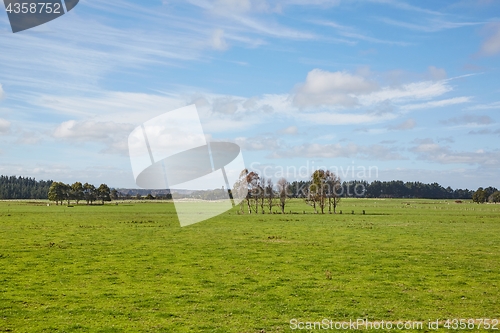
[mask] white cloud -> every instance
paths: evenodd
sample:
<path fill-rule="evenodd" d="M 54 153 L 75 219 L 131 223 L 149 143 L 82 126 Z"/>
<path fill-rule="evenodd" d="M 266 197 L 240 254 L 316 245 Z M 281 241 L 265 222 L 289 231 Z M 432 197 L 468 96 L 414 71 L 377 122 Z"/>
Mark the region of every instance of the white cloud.
<path fill-rule="evenodd" d="M 252 12 L 273 12 L 280 11 L 282 7 L 279 3 L 273 7 L 263 0 L 218 0 L 214 1 L 200 0 L 189 0 L 191 4 L 200 8 L 212 14 L 207 21 L 234 33 L 238 32 L 239 37 L 236 39 L 241 39 L 241 32 L 248 34 L 259 34 L 277 38 L 308 40 L 318 38 L 315 34 L 305 32 L 279 24 L 272 20 L 264 18 L 258 20 L 251 16 Z"/>
<path fill-rule="evenodd" d="M 231 115 L 237 112 L 239 105 L 241 101 L 236 100 L 231 97 L 223 97 L 221 98 L 216 98 L 212 103 L 212 108 L 213 112 L 218 113 L 229 115 Z"/>
<path fill-rule="evenodd" d="M 459 104 L 470 102 L 471 98 L 472 97 L 458 97 L 454 98 L 435 101 L 425 102 L 427 103 L 411 104 L 402 106 L 401 109 L 407 111 L 422 109 L 429 109 L 438 107 L 442 107 Z"/>
<path fill-rule="evenodd" d="M 405 46 L 411 43 L 397 41 L 383 40 L 378 38 L 372 37 L 358 31 L 354 28 L 348 26 L 342 25 L 332 21 L 314 20 L 312 23 L 333 28 L 337 30 L 338 35 L 345 37 L 351 38 L 355 40 L 360 40 L 378 44 L 399 45 Z M 352 41 L 340 40 L 336 40 L 344 43 L 353 43 Z"/>
<path fill-rule="evenodd" d="M 135 125 L 110 122 L 80 121 L 71 120 L 62 123 L 54 130 L 53 135 L 54 138 L 85 144 L 98 142 L 104 144 L 102 152 L 109 153 L 128 154 L 128 149 L 127 140 L 129 135 L 133 129 Z"/>
<path fill-rule="evenodd" d="M 227 49 L 228 45 L 224 37 L 224 31 L 221 29 L 216 29 L 213 33 L 211 39 L 211 46 L 213 49 L 222 51 Z"/>
<path fill-rule="evenodd" d="M 194 5 L 198 6 L 216 13 L 232 12 L 241 14 L 251 12 L 281 12 L 285 6 L 318 6 L 329 7 L 338 5 L 342 1 L 338 0 L 288 0 L 278 1 L 256 0 L 216 0 L 212 1 L 194 0 L 190 0 L 189 2 Z"/>
<path fill-rule="evenodd" d="M 381 4 L 389 5 L 402 10 L 410 11 L 428 14 L 435 15 L 443 15 L 439 12 L 435 11 L 424 8 L 419 7 L 408 4 L 408 3 L 396 0 L 368 0 L 368 1 Z"/>
<path fill-rule="evenodd" d="M 241 130 L 267 120 L 266 115 L 270 115 L 269 111 L 273 111 L 275 104 L 281 111 L 285 110 L 286 97 L 270 95 L 266 97 L 249 99 L 237 96 L 231 96 L 207 93 L 169 93 L 169 95 L 121 92 L 107 92 L 105 93 L 98 93 L 84 97 L 80 96 L 61 96 L 49 95 L 31 96 L 30 101 L 34 107 L 42 108 L 47 112 L 72 117 L 78 124 L 82 122 L 99 123 L 121 123 L 139 125 L 150 119 L 166 112 L 192 104 L 196 104 L 204 128 L 210 132 L 219 132 Z M 68 123 L 60 128 L 60 133 L 67 133 L 65 128 L 72 124 Z M 253 113 L 253 117 L 244 117 L 244 112 L 249 110 Z M 245 110 L 244 105 L 253 107 Z"/>
<path fill-rule="evenodd" d="M 302 108 L 307 107 L 324 105 L 345 107 L 357 105 L 358 101 L 356 97 L 357 94 L 367 94 L 379 88 L 376 83 L 358 75 L 350 74 L 346 72 L 329 72 L 318 69 L 314 69 L 308 73 L 305 83 L 298 85 L 293 101 L 296 106 Z"/>
<path fill-rule="evenodd" d="M 94 89 L 99 79 L 111 72 L 127 70 L 129 72 L 143 68 L 152 63 L 160 63 L 164 66 L 178 65 L 185 61 L 201 59 L 207 57 L 201 52 L 209 46 L 207 42 L 211 35 L 212 29 L 202 22 L 191 23 L 192 19 L 186 18 L 184 22 L 173 15 L 162 16 L 152 11 L 147 13 L 148 23 L 157 19 L 166 29 L 150 29 L 138 26 L 113 26 L 114 19 L 101 22 L 101 17 L 94 17 L 92 24 L 75 14 L 70 19 L 56 20 L 40 28 L 66 32 L 64 34 L 50 33 L 25 34 L 21 38 L 17 35 L 4 35 L 0 41 L 0 50 L 9 49 L 8 53 L 0 51 L 0 63 L 10 65 L 2 68 L 0 80 L 8 80 L 11 85 L 21 85 L 25 88 L 32 87 L 56 90 L 73 88 L 78 91 L 84 89 Z M 113 10 L 115 2 L 107 2 L 105 6 L 98 7 L 104 14 Z M 135 10 L 144 7 L 138 6 L 128 9 L 138 17 L 134 17 L 140 22 L 144 13 Z M 100 5 L 94 1 L 86 4 L 91 7 Z M 36 57 L 29 57 L 34 52 L 38 53 Z"/>
<path fill-rule="evenodd" d="M 257 105 L 258 99 L 257 97 L 253 97 L 248 99 L 242 105 L 244 109 L 252 109 L 256 107 Z"/>
<path fill-rule="evenodd" d="M 327 7 L 335 6 L 339 5 L 341 2 L 341 0 L 286 0 L 281 2 L 282 5 L 291 5 L 312 6 L 329 6 Z"/>
<path fill-rule="evenodd" d="M 55 113 L 80 119 L 92 119 L 97 122 L 121 122 L 136 123 L 140 124 L 147 120 L 165 112 L 185 106 L 186 102 L 178 96 L 172 97 L 164 95 L 139 93 L 121 92 L 112 92 L 96 93 L 84 97 L 80 96 L 43 95 L 31 97 L 30 102 L 37 107 L 42 107 Z"/>
<path fill-rule="evenodd" d="M 413 119 L 409 119 L 399 124 L 392 126 L 389 127 L 389 130 L 408 130 L 413 129 L 416 125 L 416 121 Z"/>
<path fill-rule="evenodd" d="M 302 31 L 291 28 L 289 28 L 273 22 L 269 22 L 261 21 L 245 16 L 241 15 L 232 15 L 228 17 L 230 18 L 239 24 L 248 29 L 250 29 L 249 32 L 255 33 L 257 32 L 261 34 L 276 38 L 280 38 L 298 40 L 310 40 L 319 38 L 315 34 Z"/>
<path fill-rule="evenodd" d="M 111 92 L 88 94 L 84 97 L 78 96 L 37 95 L 26 99 L 38 109 L 42 108 L 50 112 L 72 117 L 79 124 L 67 123 L 58 129 L 58 135 L 77 137 L 75 130 L 82 127 L 81 122 L 100 123 L 125 123 L 137 125 L 158 115 L 193 103 L 197 105 L 202 123 L 208 133 L 232 132 L 247 129 L 258 124 L 262 124 L 278 117 L 291 117 L 303 123 L 326 125 L 338 125 L 376 123 L 396 119 L 398 115 L 391 103 L 419 99 L 430 99 L 451 90 L 446 80 L 435 82 L 427 81 L 410 84 L 396 88 L 388 87 L 373 91 L 378 85 L 363 75 L 340 72 L 331 72 L 314 70 L 308 73 L 306 82 L 296 88 L 295 94 L 269 94 L 248 98 L 239 96 L 223 95 L 208 93 L 192 93 L 170 92 L 164 95 L 158 94 Z M 452 99 L 451 101 L 434 101 L 424 105 L 411 105 L 407 108 L 419 108 L 451 104 L 465 101 Z M 351 103 L 356 103 L 360 109 L 349 112 L 339 112 L 334 109 Z M 309 106 L 307 112 L 296 107 L 301 106 Z M 98 139 L 94 133 L 89 138 Z M 319 104 L 333 103 L 323 107 Z"/>
<path fill-rule="evenodd" d="M 486 151 L 479 149 L 473 152 L 459 151 L 454 151 L 447 147 L 439 145 L 430 139 L 426 139 L 416 146 L 410 149 L 414 153 L 418 154 L 419 159 L 431 161 L 442 164 L 464 164 L 479 165 L 491 167 L 498 166 L 500 163 L 500 151 L 497 150 L 493 151 Z"/>
<path fill-rule="evenodd" d="M 477 115 L 466 115 L 459 117 L 455 117 L 441 122 L 444 124 L 451 125 L 487 125 L 495 123 L 495 121 L 490 117 L 485 115 L 481 116 Z"/>
<path fill-rule="evenodd" d="M 2 99 L 4 95 L 4 91 L 1 83 L 0 86 L 0 101 Z"/>
<path fill-rule="evenodd" d="M 500 109 L 500 100 L 499 102 L 495 102 L 488 104 L 481 104 L 466 108 L 468 109 L 466 110 L 485 110 L 496 109 Z"/>
<path fill-rule="evenodd" d="M 500 53 L 500 23 L 492 23 L 487 27 L 488 33 L 488 37 L 483 43 L 481 47 L 480 54 L 486 56 L 491 56 L 496 55 Z"/>
<path fill-rule="evenodd" d="M 234 140 L 243 150 L 255 151 L 256 150 L 276 150 L 281 147 L 278 139 L 273 136 L 265 135 L 259 135 L 261 136 L 256 136 L 249 138 L 243 137 L 239 137 Z"/>
<path fill-rule="evenodd" d="M 410 45 L 410 43 L 406 42 L 396 41 L 384 40 L 377 38 L 358 33 L 344 31 L 339 33 L 342 36 L 352 38 L 369 42 L 379 44 L 397 45 L 404 46 Z"/>
<path fill-rule="evenodd" d="M 470 135 L 499 135 L 500 133 L 500 129 L 494 130 L 494 131 L 490 129 L 486 128 L 482 128 L 484 129 L 476 130 L 472 130 L 467 133 Z"/>
<path fill-rule="evenodd" d="M 354 113 L 323 112 L 322 112 L 313 112 L 309 113 L 300 113 L 295 116 L 297 120 L 302 122 L 320 125 L 345 125 L 356 124 L 375 123 L 389 120 L 393 119 L 398 116 L 394 114 L 388 113 L 382 115 L 374 113 L 364 113 L 360 114 Z"/>
<path fill-rule="evenodd" d="M 280 134 L 289 135 L 297 135 L 298 133 L 298 128 L 295 126 L 290 126 L 288 127 L 283 129 L 279 131 Z"/>
<path fill-rule="evenodd" d="M 31 145 L 37 144 L 41 142 L 42 138 L 42 137 L 38 132 L 32 131 L 21 131 L 18 136 L 16 143 L 20 144 Z"/>
<path fill-rule="evenodd" d="M 252 1 L 248 0 L 216 0 L 214 4 L 215 11 L 216 10 L 225 10 L 235 12 L 233 11 L 240 12 L 246 12 L 250 10 L 251 10 L 253 6 L 255 9 L 255 0 L 252 4 Z"/>
<path fill-rule="evenodd" d="M 8 121 L 4 119 L 0 118 L 0 135 L 8 134 L 10 131 L 11 127 L 11 123 Z"/>
<path fill-rule="evenodd" d="M 65 139 L 73 139 L 85 141 L 88 140 L 104 140 L 117 135 L 124 134 L 124 133 L 128 135 L 133 129 L 133 125 L 127 124 L 121 124 L 110 122 L 100 122 L 88 121 L 78 122 L 74 120 L 70 120 L 59 125 L 54 132 L 54 137 Z"/>
<path fill-rule="evenodd" d="M 429 66 L 427 76 L 431 79 L 436 81 L 443 80 L 447 78 L 447 74 L 445 70 L 445 69 L 434 67 L 436 66 Z"/>
<path fill-rule="evenodd" d="M 353 143 L 342 145 L 338 143 L 334 144 L 320 144 L 316 143 L 312 144 L 307 143 L 288 148 L 285 150 L 279 150 L 272 153 L 269 157 L 277 159 L 282 158 L 294 158 L 298 157 L 303 158 L 338 158 L 342 157 L 347 158 L 356 158 L 383 160 L 396 160 L 405 159 L 400 154 L 382 145 L 361 146 Z"/>
<path fill-rule="evenodd" d="M 427 81 L 416 82 L 402 85 L 398 87 L 385 87 L 380 90 L 364 96 L 360 96 L 359 101 L 365 105 L 370 105 L 385 101 L 402 102 L 412 100 L 425 99 L 429 99 L 437 97 L 451 91 L 453 89 L 448 85 L 446 80 L 438 81 L 437 82 Z"/>
<path fill-rule="evenodd" d="M 380 18 L 380 22 L 381 21 L 387 24 L 404 28 L 416 31 L 429 32 L 433 32 L 464 27 L 478 25 L 485 23 L 483 22 L 454 22 L 446 21 L 434 18 L 421 22 L 411 23 L 407 21 L 402 21 L 386 18 Z"/>

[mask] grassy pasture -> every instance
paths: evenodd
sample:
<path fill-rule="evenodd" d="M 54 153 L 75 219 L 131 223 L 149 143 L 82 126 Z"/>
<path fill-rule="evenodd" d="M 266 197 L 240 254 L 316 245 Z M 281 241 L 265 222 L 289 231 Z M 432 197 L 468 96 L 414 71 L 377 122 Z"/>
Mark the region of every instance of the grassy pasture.
<path fill-rule="evenodd" d="M 500 205 L 457 204 L 452 201 L 414 200 L 348 199 L 341 202 L 342 215 L 315 215 L 310 207 L 297 200 L 288 206 L 295 214 L 238 215 L 236 210 L 192 226 L 180 229 L 172 203 L 124 203 L 101 206 L 46 206 L 45 202 L 0 202 L 0 332 L 291 332 L 289 320 L 318 321 L 327 318 L 336 321 L 363 318 L 370 320 L 408 320 L 419 321 L 460 318 L 500 318 Z"/>

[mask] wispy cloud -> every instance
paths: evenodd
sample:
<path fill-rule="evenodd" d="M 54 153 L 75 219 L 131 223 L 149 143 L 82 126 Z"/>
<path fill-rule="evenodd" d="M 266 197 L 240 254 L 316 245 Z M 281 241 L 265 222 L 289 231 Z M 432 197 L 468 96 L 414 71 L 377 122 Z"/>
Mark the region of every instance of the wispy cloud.
<path fill-rule="evenodd" d="M 357 41 L 366 41 L 372 43 L 380 44 L 397 45 L 406 46 L 412 44 L 407 42 L 386 40 L 373 37 L 362 33 L 358 31 L 359 30 L 349 26 L 343 25 L 333 21 L 317 20 L 312 20 L 311 23 L 319 25 L 326 26 L 332 28 L 336 30 L 338 35 L 344 37 L 350 38 Z M 349 43 L 349 40 L 345 41 Z"/>
<path fill-rule="evenodd" d="M 495 102 L 487 104 L 480 104 L 476 105 L 466 108 L 468 110 L 489 110 L 500 109 L 500 100 L 499 102 Z"/>
<path fill-rule="evenodd" d="M 216 29 L 213 33 L 211 41 L 212 48 L 218 50 L 223 51 L 227 49 L 228 47 L 227 43 L 224 37 L 224 31 L 221 29 Z"/>
<path fill-rule="evenodd" d="M 4 119 L 0 118 L 0 135 L 4 135 L 10 132 L 11 124 L 10 122 Z"/>
<path fill-rule="evenodd" d="M 228 31 L 233 32 L 239 31 L 251 35 L 260 34 L 267 37 L 300 40 L 309 40 L 319 38 L 315 34 L 299 30 L 279 24 L 270 17 L 264 17 L 256 18 L 253 12 L 262 13 L 277 11 L 270 9 L 275 8 L 264 1 L 238 0 L 219 0 L 215 1 L 191 0 L 189 3 L 210 13 L 208 22 L 223 28 Z M 221 23 L 221 19 L 230 21 L 230 24 Z"/>
<path fill-rule="evenodd" d="M 494 130 L 493 130 L 486 128 L 482 128 L 484 129 L 476 130 L 472 130 L 467 133 L 470 135 L 492 135 L 490 134 L 496 135 L 500 135 L 500 129 Z"/>
<path fill-rule="evenodd" d="M 453 22 L 435 19 L 429 19 L 423 22 L 413 23 L 407 21 L 403 21 L 386 18 L 379 18 L 380 21 L 390 25 L 401 27 L 411 30 L 417 31 L 428 32 L 430 33 L 449 29 L 453 29 L 484 24 L 486 22 Z"/>
<path fill-rule="evenodd" d="M 413 119 L 409 119 L 399 124 L 391 126 L 388 128 L 389 130 L 400 131 L 413 129 L 416 125 L 416 121 Z"/>
<path fill-rule="evenodd" d="M 391 114 L 389 113 L 381 115 L 372 113 L 350 113 L 334 112 L 332 111 L 328 112 L 320 112 L 303 113 L 297 114 L 294 118 L 304 123 L 308 123 L 318 125 L 333 125 L 331 126 L 349 125 L 370 124 L 383 122 L 394 119 L 398 117 L 396 114 Z"/>
<path fill-rule="evenodd" d="M 360 102 L 365 105 L 374 105 L 374 104 L 386 101 L 391 101 L 395 103 L 402 103 L 417 100 L 428 100 L 440 96 L 453 90 L 453 88 L 449 85 L 447 80 L 443 80 L 439 81 L 419 81 L 394 87 L 390 86 L 385 87 L 368 95 L 359 97 Z"/>
<path fill-rule="evenodd" d="M 387 5 L 403 10 L 410 11 L 427 14 L 434 15 L 442 15 L 442 13 L 437 11 L 431 10 L 408 4 L 408 3 L 402 1 L 396 0 L 367 0 L 374 3 L 384 4 Z"/>
<path fill-rule="evenodd" d="M 288 127 L 283 129 L 279 131 L 280 134 L 289 135 L 296 135 L 298 134 L 298 130 L 297 126 L 290 126 Z"/>
<path fill-rule="evenodd" d="M 481 48 L 479 54 L 483 56 L 492 56 L 500 54 L 500 23 L 496 22 L 497 23 L 492 23 L 487 26 L 485 32 L 487 36 L 486 40 L 482 43 Z"/>
<path fill-rule="evenodd" d="M 289 147 L 283 150 L 274 151 L 269 157 L 274 159 L 289 158 L 295 158 L 299 157 L 304 158 L 355 158 L 381 160 L 401 160 L 405 158 L 393 149 L 390 149 L 385 146 L 376 144 L 374 145 L 365 146 L 352 143 L 344 145 L 338 143 L 334 144 L 320 144 L 316 143 L 312 144 L 307 143 Z"/>
<path fill-rule="evenodd" d="M 458 97 L 447 99 L 435 101 L 426 102 L 426 103 L 413 104 L 405 105 L 401 107 L 402 110 L 409 111 L 421 109 L 428 109 L 440 107 L 444 107 L 452 105 L 461 104 L 470 102 L 472 98 L 470 97 L 465 96 L 463 97 Z"/>
<path fill-rule="evenodd" d="M 446 125 L 487 125 L 495 123 L 495 122 L 490 116 L 484 115 L 462 115 L 464 116 L 450 118 L 441 122 L 442 123 Z"/>

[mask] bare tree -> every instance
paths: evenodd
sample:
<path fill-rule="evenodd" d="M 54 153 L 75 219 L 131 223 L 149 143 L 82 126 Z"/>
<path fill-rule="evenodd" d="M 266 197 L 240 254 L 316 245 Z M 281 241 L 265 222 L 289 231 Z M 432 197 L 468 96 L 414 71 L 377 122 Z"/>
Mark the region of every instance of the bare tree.
<path fill-rule="evenodd" d="M 265 188 L 266 205 L 269 210 L 269 213 L 272 213 L 272 208 L 275 204 L 275 198 L 274 185 L 272 179 L 268 179 L 266 183 Z"/>
<path fill-rule="evenodd" d="M 242 214 L 244 211 L 244 205 L 246 200 L 248 203 L 249 195 L 249 190 L 247 180 L 248 173 L 249 173 L 247 169 L 245 169 L 241 171 L 241 172 L 238 179 L 233 186 L 233 191 L 232 189 L 233 196 L 235 196 L 240 200 L 240 210 Z"/>
<path fill-rule="evenodd" d="M 286 204 L 290 198 L 288 194 L 288 188 L 289 184 L 285 178 L 280 178 L 277 183 L 278 194 L 279 198 L 279 205 L 281 209 L 282 214 L 285 214 L 285 208 Z"/>
<path fill-rule="evenodd" d="M 255 172 L 250 172 L 246 171 L 248 172 L 246 178 L 246 179 L 248 186 L 248 193 L 246 198 L 249 214 L 253 213 L 252 212 L 253 207 L 255 207 L 255 212 L 258 213 L 258 200 L 260 181 L 259 175 Z"/>
<path fill-rule="evenodd" d="M 259 180 L 258 189 L 258 199 L 260 203 L 260 207 L 262 215 L 263 214 L 265 214 L 264 206 L 265 206 L 266 193 L 266 189 L 265 187 L 266 183 L 266 179 L 267 178 L 263 177 Z"/>
<path fill-rule="evenodd" d="M 329 213 L 331 213 L 333 208 L 333 213 L 336 214 L 336 208 L 340 200 L 342 193 L 338 193 L 342 188 L 341 179 L 331 171 L 326 170 L 326 181 L 328 188 L 327 187 L 328 192 L 327 193 L 328 199 Z"/>

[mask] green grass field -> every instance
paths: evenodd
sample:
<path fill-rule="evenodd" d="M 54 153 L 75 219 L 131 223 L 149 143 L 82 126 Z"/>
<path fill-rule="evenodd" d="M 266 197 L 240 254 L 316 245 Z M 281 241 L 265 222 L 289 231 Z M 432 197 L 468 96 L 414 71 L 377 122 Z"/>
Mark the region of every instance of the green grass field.
<path fill-rule="evenodd" d="M 0 202 L 0 332 L 292 332 L 290 320 L 309 322 L 327 319 L 342 322 L 364 318 L 371 321 L 417 321 L 480 318 L 500 319 L 500 205 L 457 204 L 452 201 L 414 200 L 347 199 L 341 202 L 342 215 L 317 215 L 301 201 L 292 202 L 287 209 L 298 214 L 239 215 L 235 209 L 213 219 L 180 229 L 172 203 L 124 203 L 101 206 L 46 206 L 45 202 Z M 476 328 L 468 332 L 482 331 Z"/>

